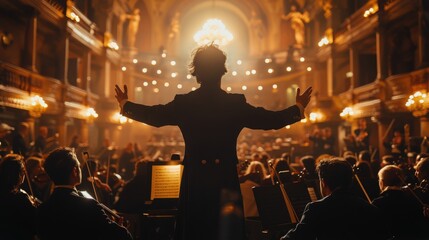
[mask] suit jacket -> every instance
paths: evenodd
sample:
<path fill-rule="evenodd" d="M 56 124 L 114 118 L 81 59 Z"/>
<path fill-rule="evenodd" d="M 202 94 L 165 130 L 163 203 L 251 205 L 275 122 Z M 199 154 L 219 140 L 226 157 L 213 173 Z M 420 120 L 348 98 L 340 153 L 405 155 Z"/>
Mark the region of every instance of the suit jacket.
<path fill-rule="evenodd" d="M 184 169 L 182 177 L 179 208 L 181 213 L 178 223 L 179 239 L 193 240 L 218 239 L 216 234 L 220 231 L 218 223 L 221 204 L 221 190 L 226 190 L 238 193 L 240 192 L 236 163 L 238 163 L 236 151 L 237 139 L 242 128 L 259 129 L 279 129 L 300 120 L 301 116 L 300 110 L 296 105 L 280 111 L 270 111 L 260 107 L 255 107 L 247 103 L 243 94 L 229 94 L 222 90 L 214 91 L 208 91 L 201 89 L 182 95 L 177 95 L 170 103 L 163 105 L 148 106 L 128 102 L 123 105 L 123 115 L 138 121 L 157 127 L 169 125 L 175 125 L 179 127 L 185 140 Z M 244 226 L 236 226 L 237 229 L 244 228 Z"/>
<path fill-rule="evenodd" d="M 313 202 L 307 204 L 303 214 L 299 222 L 294 229 L 290 230 L 281 240 L 299 239 L 300 240 L 353 240 L 376 240 L 391 239 L 391 235 L 384 224 L 379 209 L 365 201 L 361 198 L 353 195 L 347 191 L 343 190 L 339 190 L 320 200 Z"/>
<path fill-rule="evenodd" d="M 41 240 L 50 239 L 112 239 L 125 240 L 132 239 L 131 235 L 125 227 L 121 226 L 110 220 L 100 205 L 94 200 L 80 196 L 78 192 L 72 189 L 66 188 L 55 188 L 49 199 L 41 204 L 38 208 L 38 235 Z"/>
<path fill-rule="evenodd" d="M 429 239 L 429 226 L 425 220 L 422 208 L 418 201 L 410 194 L 406 194 L 405 190 L 397 189 L 391 189 L 382 192 L 379 197 L 373 200 L 373 205 L 377 206 L 381 210 L 384 220 L 388 225 L 391 232 L 395 235 L 395 239 L 413 240 L 422 239 Z"/>
<path fill-rule="evenodd" d="M 36 226 L 35 222 L 36 212 L 36 207 L 32 203 L 28 194 L 25 191 L 21 190 L 15 193 L 8 192 L 6 193 L 0 193 L 0 210 L 1 216 L 0 227 L 0 239 L 5 240 L 12 240 L 16 239 L 25 240 L 33 240 L 36 234 Z"/>

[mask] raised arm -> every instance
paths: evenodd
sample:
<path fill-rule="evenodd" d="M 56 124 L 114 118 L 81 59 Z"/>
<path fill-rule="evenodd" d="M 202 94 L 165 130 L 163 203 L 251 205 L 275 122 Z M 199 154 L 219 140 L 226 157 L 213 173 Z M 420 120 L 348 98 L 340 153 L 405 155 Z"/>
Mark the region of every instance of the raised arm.
<path fill-rule="evenodd" d="M 124 85 L 124 91 L 122 91 L 120 87 L 116 84 L 115 87 L 115 96 L 116 100 L 117 100 L 122 112 L 123 105 L 124 105 L 127 100 L 128 102 L 128 92 L 127 85 Z"/>
<path fill-rule="evenodd" d="M 302 94 L 300 94 L 300 88 L 297 88 L 296 101 L 297 104 L 301 104 L 301 105 L 304 109 L 308 104 L 311 98 L 312 88 L 313 87 L 308 87 L 304 93 Z"/>

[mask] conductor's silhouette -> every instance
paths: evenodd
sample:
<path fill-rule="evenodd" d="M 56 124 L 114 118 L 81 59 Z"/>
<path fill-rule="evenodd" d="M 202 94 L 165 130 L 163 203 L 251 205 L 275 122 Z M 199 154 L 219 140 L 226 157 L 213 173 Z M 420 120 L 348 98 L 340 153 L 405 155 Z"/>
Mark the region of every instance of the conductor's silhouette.
<path fill-rule="evenodd" d="M 179 94 L 175 96 L 174 100 L 164 105 L 149 106 L 135 103 L 128 101 L 127 88 L 125 84 L 123 91 L 117 84 L 115 88 L 116 98 L 120 105 L 122 114 L 127 117 L 156 127 L 174 125 L 179 127 L 185 140 L 184 168 L 182 177 L 179 204 L 179 213 L 176 231 L 176 239 L 187 240 L 219 240 L 219 221 L 222 189 L 236 192 L 242 203 L 237 170 L 238 161 L 236 151 L 237 138 L 243 128 L 271 130 L 269 129 L 278 129 L 301 120 L 303 116 L 303 111 L 309 102 L 311 97 L 312 88 L 310 86 L 301 96 L 299 87 L 297 91 L 296 104 L 283 110 L 277 111 L 272 111 L 259 107 L 255 107 L 247 103 L 244 95 L 228 93 L 221 89 L 221 78 L 227 71 L 225 66 L 226 58 L 225 53 L 212 43 L 195 49 L 190 67 L 190 72 L 201 86 L 197 90 L 184 94 Z M 244 234 L 244 219 L 241 226 L 233 226 L 234 230 Z"/>

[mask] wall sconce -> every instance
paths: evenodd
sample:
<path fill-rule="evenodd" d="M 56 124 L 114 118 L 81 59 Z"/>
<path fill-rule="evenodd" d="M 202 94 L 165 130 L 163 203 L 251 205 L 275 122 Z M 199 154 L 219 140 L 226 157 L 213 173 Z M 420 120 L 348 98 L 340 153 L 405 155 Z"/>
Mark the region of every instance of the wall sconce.
<path fill-rule="evenodd" d="M 48 106 L 44 100 L 43 98 L 38 95 L 37 95 L 30 98 L 30 111 L 29 109 L 30 116 L 35 117 L 37 118 L 41 116 L 42 113 L 46 111 L 46 109 Z"/>
<path fill-rule="evenodd" d="M 375 6 L 371 7 L 364 12 L 363 17 L 367 18 L 368 17 L 374 14 L 378 11 L 378 7 L 377 5 L 373 5 Z"/>
<path fill-rule="evenodd" d="M 84 109 L 83 115 L 87 118 L 88 122 L 92 123 L 94 119 L 98 117 L 98 115 L 96 111 L 92 108 L 88 107 L 85 111 Z"/>
<path fill-rule="evenodd" d="M 353 108 L 351 107 L 345 107 L 340 114 L 340 117 L 345 120 L 348 121 L 350 121 L 353 117 L 355 113 L 354 112 Z"/>
<path fill-rule="evenodd" d="M 428 113 L 429 105 L 429 98 L 425 91 L 416 91 L 414 94 L 410 95 L 405 105 L 406 106 L 408 110 L 412 112 L 413 116 L 418 117 L 424 116 Z"/>
<path fill-rule="evenodd" d="M 2 48 L 6 48 L 12 44 L 14 39 L 13 34 L 8 32 L 2 32 L 0 33 L 0 37 L 1 45 L 4 47 Z"/>
<path fill-rule="evenodd" d="M 326 117 L 322 112 L 318 111 L 315 112 L 310 112 L 309 117 L 310 122 L 314 123 L 319 122 L 325 121 Z"/>
<path fill-rule="evenodd" d="M 333 32 L 332 28 L 329 28 L 325 30 L 325 34 L 323 38 L 318 42 L 318 46 L 321 47 L 328 45 L 333 43 Z"/>
<path fill-rule="evenodd" d="M 119 50 L 119 46 L 117 42 L 115 40 L 110 32 L 105 32 L 104 37 L 104 46 L 110 49 L 115 50 Z"/>
<path fill-rule="evenodd" d="M 124 116 L 118 112 L 117 112 L 113 115 L 112 119 L 116 122 L 119 122 L 120 124 L 131 123 L 133 122 L 133 120 L 128 118 Z"/>

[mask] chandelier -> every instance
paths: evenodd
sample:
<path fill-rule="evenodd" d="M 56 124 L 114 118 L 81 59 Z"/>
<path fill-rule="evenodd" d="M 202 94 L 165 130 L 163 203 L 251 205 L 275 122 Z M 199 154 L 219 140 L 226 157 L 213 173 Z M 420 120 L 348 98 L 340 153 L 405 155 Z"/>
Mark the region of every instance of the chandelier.
<path fill-rule="evenodd" d="M 30 110 L 29 112 L 31 116 L 36 117 L 40 117 L 43 112 L 45 112 L 45 111 L 48 106 L 44 100 L 43 98 L 38 95 L 37 95 L 30 98 Z"/>
<path fill-rule="evenodd" d="M 411 95 L 410 95 L 405 105 L 408 109 L 408 110 L 412 112 L 413 116 L 418 117 L 426 115 L 428 113 L 429 105 L 429 98 L 426 92 L 425 92 L 418 91 Z"/>
<path fill-rule="evenodd" d="M 204 24 L 201 30 L 198 31 L 193 37 L 195 42 L 199 45 L 204 45 L 209 44 L 213 42 L 214 44 L 222 46 L 227 44 L 231 41 L 233 40 L 233 36 L 231 32 L 228 31 L 222 21 L 218 19 L 208 19 Z"/>

